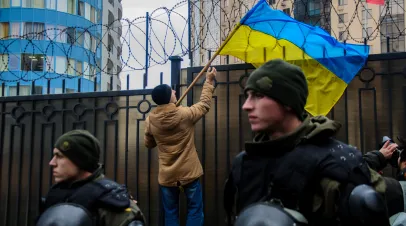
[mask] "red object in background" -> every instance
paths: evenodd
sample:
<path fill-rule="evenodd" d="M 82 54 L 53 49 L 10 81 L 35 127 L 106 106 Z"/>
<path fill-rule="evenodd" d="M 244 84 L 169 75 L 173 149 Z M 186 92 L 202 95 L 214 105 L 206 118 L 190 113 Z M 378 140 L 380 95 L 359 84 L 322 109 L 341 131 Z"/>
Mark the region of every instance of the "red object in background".
<path fill-rule="evenodd" d="M 381 175 L 383 175 L 383 171 L 381 171 L 377 172 Z"/>
<path fill-rule="evenodd" d="M 384 5 L 385 1 L 384 3 L 385 0 L 366 0 L 367 3 L 372 4 L 380 5 Z"/>

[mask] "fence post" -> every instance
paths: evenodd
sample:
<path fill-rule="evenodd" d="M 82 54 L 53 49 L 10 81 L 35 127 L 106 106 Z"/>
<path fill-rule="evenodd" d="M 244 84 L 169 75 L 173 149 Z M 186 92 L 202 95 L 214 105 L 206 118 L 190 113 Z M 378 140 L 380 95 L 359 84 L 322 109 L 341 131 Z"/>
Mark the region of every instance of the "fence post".
<path fill-rule="evenodd" d="M 146 53 L 145 58 L 145 77 L 148 77 L 149 61 L 149 43 L 149 26 L 149 12 L 146 12 L 146 44 L 145 49 Z M 144 90 L 145 88 L 145 80 L 144 82 Z"/>
<path fill-rule="evenodd" d="M 173 88 L 176 92 L 176 97 L 179 98 L 180 98 L 180 88 L 181 66 L 181 62 L 184 60 L 179 56 L 170 56 L 169 59 L 171 62 L 171 83 Z"/>

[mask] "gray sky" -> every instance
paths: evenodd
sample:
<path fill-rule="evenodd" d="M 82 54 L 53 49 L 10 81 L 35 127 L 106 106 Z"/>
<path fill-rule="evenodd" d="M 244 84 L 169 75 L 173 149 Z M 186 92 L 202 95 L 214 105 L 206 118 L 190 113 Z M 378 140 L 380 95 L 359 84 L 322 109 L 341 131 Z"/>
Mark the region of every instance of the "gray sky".
<path fill-rule="evenodd" d="M 185 51 L 187 47 L 188 36 L 187 23 L 183 17 L 172 13 L 170 20 L 176 33 L 179 37 L 175 38 L 172 31 L 167 28 L 169 27 L 156 20 L 168 23 L 168 15 L 165 10 L 160 9 L 152 14 L 153 11 L 161 7 L 167 7 L 169 10 L 182 0 L 167 0 L 163 1 L 155 0 L 122 0 L 123 10 L 123 19 L 127 19 L 132 22 L 130 26 L 125 21 L 123 24 L 123 35 L 122 39 L 123 47 L 123 72 L 121 73 L 122 89 L 126 89 L 126 75 L 130 74 L 130 89 L 142 89 L 144 70 L 140 70 L 145 64 L 145 45 L 146 41 L 145 36 L 141 31 L 146 31 L 145 19 L 138 19 L 134 21 L 135 18 L 144 17 L 148 11 L 151 17 L 156 19 L 151 23 L 153 37 L 151 39 L 153 50 L 149 49 L 152 58 L 159 63 L 163 63 L 163 61 L 169 57 L 164 55 L 177 55 L 183 52 L 179 40 L 182 40 L 184 46 L 183 51 Z M 148 72 L 149 76 L 147 88 L 152 88 L 159 84 L 159 78 L 160 72 L 164 72 L 164 83 L 170 84 L 170 64 L 169 62 L 164 65 L 158 65 L 151 59 L 151 66 Z M 176 9 L 176 12 L 187 18 L 187 3 Z M 182 68 L 189 66 L 188 56 L 183 56 Z M 175 46 L 175 39 L 178 39 Z"/>

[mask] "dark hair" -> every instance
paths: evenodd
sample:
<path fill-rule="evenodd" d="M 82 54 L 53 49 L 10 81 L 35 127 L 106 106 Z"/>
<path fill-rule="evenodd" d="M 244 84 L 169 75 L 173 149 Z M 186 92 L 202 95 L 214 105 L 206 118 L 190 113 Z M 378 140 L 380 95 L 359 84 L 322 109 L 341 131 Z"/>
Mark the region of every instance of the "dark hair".
<path fill-rule="evenodd" d="M 172 93 L 172 90 L 170 86 L 166 84 L 163 84 L 156 86 L 152 91 L 151 95 L 154 102 L 158 105 L 168 104 L 170 101 Z"/>

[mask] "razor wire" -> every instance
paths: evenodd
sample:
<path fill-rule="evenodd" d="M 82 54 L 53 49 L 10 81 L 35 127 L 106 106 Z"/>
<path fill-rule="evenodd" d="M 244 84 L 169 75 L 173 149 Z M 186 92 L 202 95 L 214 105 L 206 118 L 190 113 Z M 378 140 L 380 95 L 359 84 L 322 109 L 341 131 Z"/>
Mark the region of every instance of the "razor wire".
<path fill-rule="evenodd" d="M 170 8 L 164 7 L 157 8 L 146 16 L 141 16 L 131 20 L 126 18 L 113 21 L 108 24 L 95 24 L 89 27 L 71 27 L 44 29 L 39 31 L 25 32 L 21 35 L 13 35 L 5 36 L 0 39 L 0 80 L 4 82 L 33 81 L 41 79 L 74 78 L 83 76 L 92 81 L 97 74 L 103 73 L 110 76 L 117 76 L 121 73 L 128 73 L 134 71 L 143 71 L 150 67 L 158 65 L 164 65 L 169 61 L 169 57 L 175 55 L 183 57 L 187 56 L 198 62 L 201 52 L 216 51 L 242 17 L 256 4 L 258 0 L 182 0 Z M 369 43 L 380 37 L 381 41 L 385 39 L 404 41 L 405 24 L 404 19 L 404 2 L 399 0 L 387 0 L 383 6 L 371 5 L 364 1 L 354 0 L 340 0 L 343 4 L 347 1 L 353 1 L 355 6 L 352 12 L 344 17 L 342 13 L 342 6 L 338 6 L 336 1 L 328 0 L 269 0 L 268 2 L 272 8 L 282 10 L 290 16 L 301 22 L 320 27 L 337 39 L 349 43 Z M 16 46 L 20 46 L 19 70 L 10 70 L 10 58 L 18 59 L 14 52 L 9 50 Z M 85 66 L 79 70 L 74 66 L 75 56 L 79 51 L 86 59 Z M 108 60 L 102 63 L 99 53 L 107 54 L 107 60 L 116 56 L 119 60 L 119 68 L 112 68 L 112 63 Z M 63 69 L 54 68 L 62 65 L 52 62 L 56 51 L 63 53 Z M 333 28 L 331 21 L 333 17 L 339 20 L 341 26 L 340 30 Z M 33 70 L 34 60 L 43 64 L 43 69 Z M 352 25 L 359 23 L 362 28 L 362 32 L 352 30 Z M 121 42 L 113 44 L 110 39 L 112 35 L 119 37 Z M 34 59 L 33 54 L 41 55 L 41 59 Z M 203 64 L 204 59 L 192 66 Z M 366 19 L 370 25 L 364 27 Z M 8 79 L 3 78 L 6 72 Z"/>

